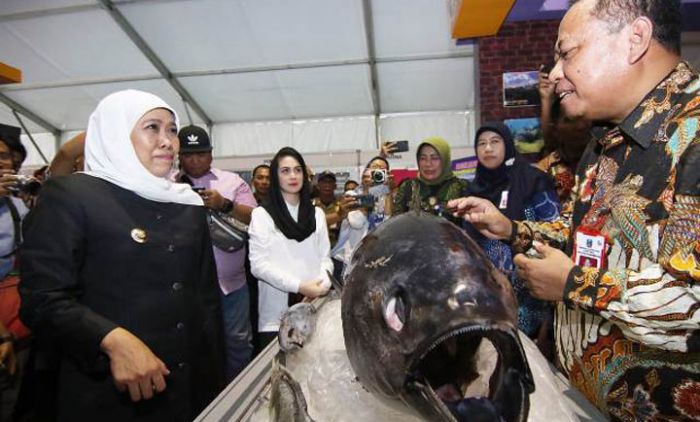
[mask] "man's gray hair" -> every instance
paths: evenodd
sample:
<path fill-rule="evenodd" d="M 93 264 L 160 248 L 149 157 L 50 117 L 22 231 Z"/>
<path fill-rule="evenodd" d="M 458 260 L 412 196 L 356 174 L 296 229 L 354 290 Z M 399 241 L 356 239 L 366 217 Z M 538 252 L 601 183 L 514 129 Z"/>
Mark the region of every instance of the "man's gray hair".
<path fill-rule="evenodd" d="M 618 32 L 627 24 L 642 16 L 650 19 L 653 25 L 653 38 L 668 50 L 676 54 L 680 54 L 682 22 L 680 0 L 595 0 L 595 4 L 592 9 L 591 14 L 598 19 L 607 22 L 612 33 Z M 570 0 L 571 7 L 582 0 Z"/>

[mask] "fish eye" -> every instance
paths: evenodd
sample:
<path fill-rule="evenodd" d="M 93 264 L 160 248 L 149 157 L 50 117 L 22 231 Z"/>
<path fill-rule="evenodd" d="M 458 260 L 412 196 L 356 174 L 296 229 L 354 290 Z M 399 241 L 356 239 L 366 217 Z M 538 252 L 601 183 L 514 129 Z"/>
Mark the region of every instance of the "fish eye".
<path fill-rule="evenodd" d="M 384 318 L 388 326 L 394 331 L 399 332 L 402 330 L 407 320 L 407 306 L 400 292 L 397 292 L 387 303 L 384 312 Z"/>

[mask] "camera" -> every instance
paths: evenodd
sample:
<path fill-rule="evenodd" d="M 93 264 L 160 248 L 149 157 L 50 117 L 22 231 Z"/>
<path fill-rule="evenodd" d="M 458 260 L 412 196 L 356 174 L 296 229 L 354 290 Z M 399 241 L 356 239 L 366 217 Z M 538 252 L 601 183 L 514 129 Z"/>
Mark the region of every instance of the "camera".
<path fill-rule="evenodd" d="M 41 182 L 33 177 L 25 175 L 16 175 L 15 178 L 16 184 L 7 188 L 10 191 L 16 193 L 26 193 L 32 195 L 37 195 L 41 187 Z"/>
<path fill-rule="evenodd" d="M 358 195 L 355 197 L 357 205 L 357 207 L 369 208 L 373 208 L 375 204 L 375 199 L 374 195 L 368 194 L 366 195 Z"/>
<path fill-rule="evenodd" d="M 387 174 L 386 170 L 382 169 L 373 169 L 375 170 L 371 170 L 370 175 L 371 180 L 373 184 L 377 185 L 385 183 L 385 182 L 387 178 Z"/>

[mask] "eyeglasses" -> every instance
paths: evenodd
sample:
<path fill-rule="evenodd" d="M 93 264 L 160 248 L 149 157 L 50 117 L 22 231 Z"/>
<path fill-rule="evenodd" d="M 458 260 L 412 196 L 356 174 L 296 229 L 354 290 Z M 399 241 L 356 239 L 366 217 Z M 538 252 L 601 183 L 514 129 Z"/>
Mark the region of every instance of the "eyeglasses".
<path fill-rule="evenodd" d="M 501 140 L 495 139 L 494 140 L 486 141 L 479 141 L 476 146 L 479 149 L 486 149 L 487 146 L 494 147 L 501 144 L 502 142 Z"/>

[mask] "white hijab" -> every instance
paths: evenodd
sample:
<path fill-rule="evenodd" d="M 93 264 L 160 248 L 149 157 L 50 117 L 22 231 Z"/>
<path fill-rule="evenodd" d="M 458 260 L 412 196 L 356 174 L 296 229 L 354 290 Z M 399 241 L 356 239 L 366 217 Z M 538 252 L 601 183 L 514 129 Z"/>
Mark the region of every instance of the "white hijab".
<path fill-rule="evenodd" d="M 160 98 L 150 93 L 134 90 L 124 90 L 109 95 L 102 99 L 90 117 L 87 130 L 85 146 L 85 173 L 102 179 L 131 191 L 144 198 L 159 202 L 167 202 L 202 206 L 203 202 L 200 196 L 185 183 L 173 183 L 165 177 L 158 177 L 154 175 L 143 166 L 136 154 L 130 136 L 135 125 L 144 114 L 156 108 L 168 109 L 173 115 L 179 130 L 179 122 L 176 112 Z"/>

